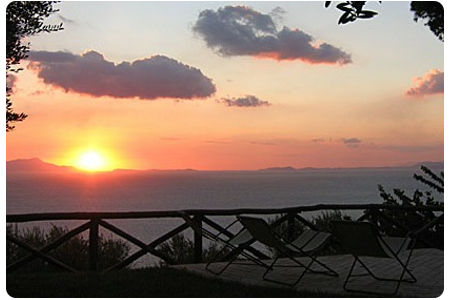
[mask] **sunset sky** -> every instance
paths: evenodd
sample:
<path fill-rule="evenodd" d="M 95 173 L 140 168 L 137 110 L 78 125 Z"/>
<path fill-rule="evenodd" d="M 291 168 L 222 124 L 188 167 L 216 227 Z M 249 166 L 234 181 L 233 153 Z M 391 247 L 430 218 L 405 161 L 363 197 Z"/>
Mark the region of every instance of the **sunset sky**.
<path fill-rule="evenodd" d="M 308 2 L 66 2 L 55 5 L 61 10 L 46 21 L 50 24 L 64 23 L 64 31 L 29 38 L 32 51 L 28 60 L 23 62 L 24 70 L 14 78 L 13 99 L 15 111 L 27 113 L 29 117 L 6 136 L 6 160 L 35 157 L 59 165 L 77 165 L 84 154 L 90 151 L 101 154 L 106 168 L 232 170 L 281 166 L 304 167 L 354 167 L 406 165 L 424 161 L 444 161 L 444 45 L 421 23 L 415 23 L 408 2 L 372 2 L 369 7 L 380 13 L 375 18 L 344 25 L 337 25 L 341 12 L 334 7 L 324 8 L 324 1 Z"/>

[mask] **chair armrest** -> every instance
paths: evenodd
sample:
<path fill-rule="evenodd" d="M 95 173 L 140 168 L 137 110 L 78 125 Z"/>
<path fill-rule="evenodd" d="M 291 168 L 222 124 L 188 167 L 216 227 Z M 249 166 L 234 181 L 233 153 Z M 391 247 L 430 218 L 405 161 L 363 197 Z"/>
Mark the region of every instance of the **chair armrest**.
<path fill-rule="evenodd" d="M 228 231 L 228 229 L 238 222 L 240 221 L 237 218 L 236 220 L 232 222 L 221 230 L 215 235 L 213 236 L 217 238 L 218 237 L 223 234 L 223 233 Z"/>

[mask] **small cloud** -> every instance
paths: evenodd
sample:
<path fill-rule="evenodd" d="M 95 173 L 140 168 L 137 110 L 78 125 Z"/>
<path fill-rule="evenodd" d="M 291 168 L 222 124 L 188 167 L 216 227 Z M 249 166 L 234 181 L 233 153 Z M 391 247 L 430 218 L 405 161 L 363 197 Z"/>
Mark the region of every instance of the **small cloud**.
<path fill-rule="evenodd" d="M 439 94 L 444 94 L 444 72 L 436 69 L 432 69 L 423 77 L 418 77 L 414 79 L 415 87 L 411 87 L 410 89 L 405 92 L 406 96 L 421 97 L 428 95 Z"/>
<path fill-rule="evenodd" d="M 323 143 L 326 141 L 322 138 L 318 138 L 310 140 L 315 143 Z"/>
<path fill-rule="evenodd" d="M 325 143 L 332 143 L 333 141 L 333 139 L 331 138 L 326 139 L 324 138 L 314 138 L 316 139 L 312 139 L 311 142 L 316 143 L 320 143 L 318 144 Z"/>
<path fill-rule="evenodd" d="M 259 99 L 255 96 L 251 95 L 246 95 L 246 96 L 238 98 L 230 98 L 232 99 L 226 98 L 222 98 L 221 102 L 230 107 L 257 107 L 268 106 L 272 105 L 267 101 L 264 101 Z"/>
<path fill-rule="evenodd" d="M 208 140 L 209 141 L 204 141 L 204 143 L 211 144 L 228 144 L 228 142 L 224 141 Z"/>
<path fill-rule="evenodd" d="M 167 141 L 178 141 L 182 140 L 180 138 L 172 137 L 161 137 L 160 140 Z"/>
<path fill-rule="evenodd" d="M 272 18 L 275 21 L 280 22 L 284 21 L 284 16 L 286 13 L 286 12 L 283 8 L 278 6 L 279 7 L 275 7 L 269 14 Z"/>
<path fill-rule="evenodd" d="M 257 145 L 266 145 L 271 146 L 276 145 L 278 144 L 274 141 L 266 140 L 267 141 L 261 140 L 263 141 L 250 141 L 249 143 Z"/>
<path fill-rule="evenodd" d="M 51 94 L 51 92 L 46 90 L 37 90 L 32 92 L 28 95 L 33 97 L 38 96 Z"/>
<path fill-rule="evenodd" d="M 173 59 L 160 55 L 129 62 L 123 62 L 117 65 L 106 60 L 102 54 L 92 50 L 79 55 L 75 55 L 68 52 L 51 52 L 45 51 L 31 52 L 28 59 L 32 62 L 29 67 L 38 72 L 38 76 L 46 83 L 69 91 L 92 95 L 97 97 L 106 96 L 117 98 L 137 98 L 147 100 L 162 98 L 185 99 L 206 98 L 215 93 L 216 89 L 211 80 L 203 75 L 200 70 L 183 64 Z"/>
<path fill-rule="evenodd" d="M 335 46 L 325 43 L 318 44 L 312 36 L 298 29 L 291 29 L 285 26 L 282 30 L 278 31 L 272 16 L 280 16 L 283 12 L 280 8 L 276 8 L 271 14 L 263 14 L 245 6 L 225 6 L 216 11 L 210 10 L 205 10 L 200 13 L 198 19 L 192 29 L 206 41 L 207 46 L 224 56 L 249 56 L 279 60 L 299 60 L 311 64 L 333 64 L 344 65 L 352 62 L 350 54 L 346 53 Z"/>
<path fill-rule="evenodd" d="M 349 148 L 357 148 L 360 144 L 362 141 L 357 138 L 344 138 L 340 140 Z"/>

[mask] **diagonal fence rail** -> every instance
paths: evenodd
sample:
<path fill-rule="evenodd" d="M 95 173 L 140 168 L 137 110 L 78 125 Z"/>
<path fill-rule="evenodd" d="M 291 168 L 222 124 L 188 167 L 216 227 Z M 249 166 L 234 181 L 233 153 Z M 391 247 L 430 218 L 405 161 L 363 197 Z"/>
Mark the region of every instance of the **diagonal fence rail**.
<path fill-rule="evenodd" d="M 6 223 L 23 223 L 45 221 L 64 221 L 81 220 L 86 222 L 72 229 L 48 244 L 38 248 L 28 244 L 7 233 L 7 240 L 30 253 L 7 265 L 7 272 L 12 272 L 33 261 L 39 259 L 64 270 L 74 272 L 81 271 L 60 261 L 51 255 L 51 251 L 62 245 L 74 237 L 85 232 L 88 232 L 88 267 L 90 271 L 101 271 L 106 272 L 125 268 L 146 254 L 150 254 L 162 260 L 168 264 L 176 264 L 173 258 L 159 249 L 158 246 L 184 231 L 194 229 L 185 222 L 171 229 L 151 242 L 145 242 L 115 225 L 111 224 L 108 220 L 145 219 L 159 219 L 174 218 L 183 220 L 182 216 L 189 215 L 199 228 L 205 226 L 231 239 L 236 234 L 229 230 L 229 226 L 223 226 L 212 219 L 216 217 L 235 217 L 239 215 L 252 215 L 279 216 L 270 225 L 274 227 L 286 226 L 289 230 L 295 222 L 299 222 L 305 226 L 316 230 L 315 225 L 306 218 L 304 214 L 328 211 L 346 211 L 363 212 L 358 220 L 368 220 L 377 224 L 382 228 L 387 223 L 406 233 L 411 230 L 392 217 L 392 213 L 400 211 L 418 217 L 425 213 L 433 213 L 433 219 L 415 229 L 417 235 L 426 247 L 440 247 L 433 242 L 421 237 L 420 233 L 444 223 L 444 211 L 443 206 L 405 206 L 374 204 L 352 205 L 325 205 L 321 205 L 266 209 L 256 208 L 228 209 L 197 209 L 177 211 L 107 212 L 48 213 L 30 214 L 12 214 L 6 216 Z M 114 265 L 102 270 L 99 269 L 99 228 L 103 228 L 136 246 L 138 250 Z M 204 245 L 204 240 L 201 234 L 194 230 L 194 256 L 195 262 L 202 262 Z M 259 258 L 268 258 L 266 254 L 250 246 L 247 250 Z M 287 235 L 292 234 L 288 230 Z"/>

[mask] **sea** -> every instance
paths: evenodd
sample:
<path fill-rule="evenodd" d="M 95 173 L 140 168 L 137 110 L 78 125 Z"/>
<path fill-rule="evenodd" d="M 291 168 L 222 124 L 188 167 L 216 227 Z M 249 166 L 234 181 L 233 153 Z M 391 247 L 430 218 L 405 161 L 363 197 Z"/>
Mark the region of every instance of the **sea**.
<path fill-rule="evenodd" d="M 391 192 L 396 188 L 404 190 L 406 195 L 412 195 L 416 189 L 426 190 L 429 188 L 413 178 L 413 173 L 422 173 L 418 168 L 377 168 L 331 169 L 270 170 L 248 171 L 195 171 L 191 170 L 171 171 L 116 171 L 104 173 L 60 172 L 9 172 L 6 177 L 6 214 L 46 213 L 51 212 L 109 212 L 160 211 L 192 209 L 280 208 L 321 204 L 382 204 L 382 199 L 379 194 L 378 185 L 382 185 L 386 191 Z M 160 219 L 106 220 L 146 243 L 150 242 L 182 223 L 177 217 Z M 83 221 L 50 221 L 16 224 L 21 227 L 37 226 L 44 228 L 54 225 L 61 225 L 70 228 L 82 224 Z M 156 262 L 154 257 L 145 257 L 135 264 L 142 267 Z M 225 225 L 232 221 L 234 217 L 213 217 L 216 222 Z M 117 237 L 105 229 L 101 233 L 105 236 Z M 345 213 L 350 215 L 360 213 L 350 211 Z M 187 238 L 193 233 L 186 231 Z"/>

